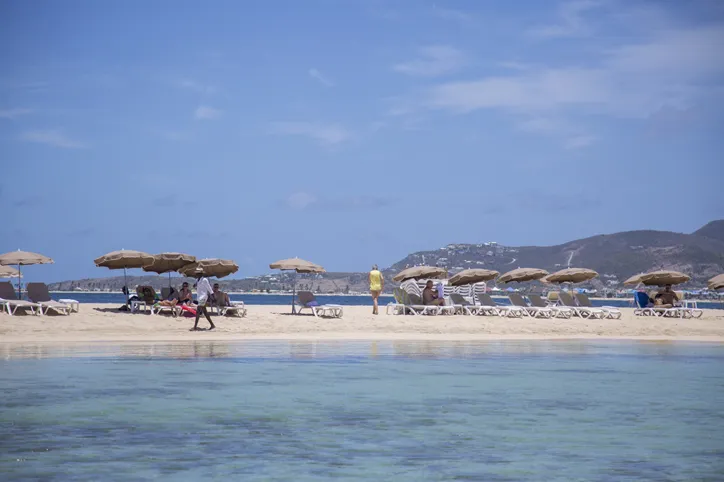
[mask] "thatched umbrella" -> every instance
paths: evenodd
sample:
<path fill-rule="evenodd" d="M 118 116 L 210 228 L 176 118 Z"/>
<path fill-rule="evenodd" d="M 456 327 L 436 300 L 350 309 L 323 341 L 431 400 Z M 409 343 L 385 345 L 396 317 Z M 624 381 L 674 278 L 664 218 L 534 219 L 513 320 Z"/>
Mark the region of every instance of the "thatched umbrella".
<path fill-rule="evenodd" d="M 407 268 L 399 272 L 393 277 L 393 281 L 400 282 L 410 279 L 419 279 L 442 278 L 447 277 L 447 270 L 441 267 L 423 266 L 414 266 L 416 267 Z"/>
<path fill-rule="evenodd" d="M 540 280 L 543 282 L 560 284 L 565 283 L 579 283 L 587 281 L 598 276 L 596 271 L 584 268 L 567 268 L 546 276 Z"/>
<path fill-rule="evenodd" d="M 640 282 L 647 286 L 662 286 L 670 284 L 673 285 L 684 283 L 690 280 L 690 276 L 680 272 L 667 270 L 661 270 L 640 275 Z"/>
<path fill-rule="evenodd" d="M 19 270 L 11 266 L 0 266 L 0 278 L 19 278 L 20 274 Z"/>
<path fill-rule="evenodd" d="M 641 273 L 634 275 L 629 278 L 622 283 L 626 286 L 630 286 L 630 285 L 634 286 L 640 284 L 641 282 L 641 277 L 646 273 Z"/>
<path fill-rule="evenodd" d="M 549 274 L 547 271 L 541 269 L 531 268 L 519 268 L 508 272 L 499 277 L 497 281 L 498 283 L 523 282 L 539 280 Z"/>
<path fill-rule="evenodd" d="M 230 260 L 213 258 L 214 259 L 203 259 L 193 263 L 187 264 L 178 270 L 182 275 L 192 277 L 194 276 L 197 269 L 201 267 L 204 276 L 211 277 L 221 278 L 237 272 L 238 270 L 238 266 L 234 261 Z"/>
<path fill-rule="evenodd" d="M 190 264 L 196 262 L 196 257 L 191 255 L 181 253 L 165 252 L 153 256 L 153 261 L 149 264 L 143 266 L 143 270 L 147 272 L 153 272 L 159 274 L 169 273 L 169 288 L 171 285 L 171 273 L 177 271 Z"/>
<path fill-rule="evenodd" d="M 17 250 L 0 255 L 0 266 L 17 266 L 18 274 L 18 299 L 21 299 L 21 293 L 22 277 L 21 266 L 41 264 L 51 264 L 55 262 L 52 259 L 43 255 L 35 253 Z"/>
<path fill-rule="evenodd" d="M 278 269 L 284 271 L 294 271 L 297 273 L 322 273 L 326 270 L 321 266 L 311 262 L 295 257 L 274 262 L 269 265 L 271 269 Z M 296 276 L 293 283 L 292 304 L 292 314 L 296 314 L 296 308 L 295 310 L 294 300 L 296 293 Z"/>
<path fill-rule="evenodd" d="M 129 295 L 127 288 L 127 268 L 140 268 L 152 262 L 154 258 L 151 254 L 143 252 L 131 250 L 120 250 L 108 253 L 94 260 L 95 265 L 99 267 L 106 267 L 112 270 L 119 269 L 124 269 L 124 285 L 126 288 L 126 301 L 128 302 Z"/>
<path fill-rule="evenodd" d="M 720 274 L 712 278 L 708 281 L 708 289 L 713 290 L 718 290 L 724 288 L 724 274 Z"/>
<path fill-rule="evenodd" d="M 454 286 L 459 286 L 473 284 L 480 282 L 485 282 L 493 280 L 500 274 L 498 271 L 482 269 L 466 269 L 456 274 L 449 279 L 449 285 Z"/>

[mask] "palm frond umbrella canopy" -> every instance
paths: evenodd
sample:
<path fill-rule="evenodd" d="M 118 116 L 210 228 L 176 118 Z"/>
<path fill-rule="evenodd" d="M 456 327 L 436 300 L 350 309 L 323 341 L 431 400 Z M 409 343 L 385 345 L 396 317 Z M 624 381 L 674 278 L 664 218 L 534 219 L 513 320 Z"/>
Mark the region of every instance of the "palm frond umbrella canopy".
<path fill-rule="evenodd" d="M 675 285 L 684 283 L 690 280 L 690 276 L 680 272 L 665 270 L 661 270 L 641 275 L 641 283 L 647 286 L 654 286 Z"/>
<path fill-rule="evenodd" d="M 321 266 L 311 262 L 295 257 L 274 262 L 269 265 L 271 269 L 278 269 L 284 271 L 294 271 L 297 273 L 322 273 L 326 270 Z M 293 284 L 292 303 L 292 314 L 296 314 L 294 300 L 296 293 L 296 277 Z"/>
<path fill-rule="evenodd" d="M 449 285 L 454 286 L 460 286 L 490 281 L 494 279 L 500 274 L 498 271 L 482 269 L 468 269 L 461 271 L 454 275 L 449 280 Z"/>
<path fill-rule="evenodd" d="M 17 266 L 18 276 L 18 298 L 21 298 L 21 283 L 22 277 L 21 266 L 44 264 L 51 264 L 55 262 L 52 259 L 46 256 L 37 253 L 27 252 L 19 250 L 0 255 L 0 266 Z"/>
<path fill-rule="evenodd" d="M 720 274 L 712 278 L 708 281 L 708 289 L 713 290 L 718 290 L 724 288 L 724 274 Z"/>
<path fill-rule="evenodd" d="M 196 257 L 194 256 L 182 253 L 167 252 L 154 255 L 153 260 L 150 264 L 145 265 L 142 269 L 147 272 L 151 272 L 159 274 L 169 273 L 169 288 L 171 285 L 171 273 L 175 272 L 188 265 L 196 262 Z"/>
<path fill-rule="evenodd" d="M 540 280 L 543 282 L 559 284 L 568 283 L 581 283 L 596 278 L 599 274 L 594 270 L 583 268 L 567 268 L 546 276 Z"/>
<path fill-rule="evenodd" d="M 501 275 L 496 282 L 501 283 L 519 282 L 517 283 L 539 280 L 550 274 L 546 270 L 533 268 L 518 268 Z"/>
<path fill-rule="evenodd" d="M 203 259 L 193 263 L 188 264 L 179 269 L 178 272 L 185 276 L 194 277 L 197 268 L 202 268 L 204 276 L 211 277 L 222 278 L 238 271 L 238 265 L 232 260 L 213 258 L 211 259 Z"/>
<path fill-rule="evenodd" d="M 19 278 L 20 274 L 19 270 L 11 266 L 0 266 L 0 278 Z"/>
<path fill-rule="evenodd" d="M 423 266 L 415 266 L 402 270 L 393 277 L 393 281 L 400 282 L 412 279 L 417 279 L 446 278 L 448 273 L 446 269 L 441 267 Z"/>
<path fill-rule="evenodd" d="M 99 267 L 105 267 L 112 270 L 119 269 L 124 269 L 124 285 L 127 291 L 127 268 L 141 268 L 154 261 L 153 255 L 143 252 L 132 250 L 120 250 L 105 254 L 94 260 L 95 265 Z M 126 290 L 126 297 L 127 303 L 129 295 Z"/>
<path fill-rule="evenodd" d="M 626 286 L 633 286 L 637 285 L 641 283 L 641 277 L 646 273 L 641 273 L 634 275 L 629 278 L 622 283 Z"/>

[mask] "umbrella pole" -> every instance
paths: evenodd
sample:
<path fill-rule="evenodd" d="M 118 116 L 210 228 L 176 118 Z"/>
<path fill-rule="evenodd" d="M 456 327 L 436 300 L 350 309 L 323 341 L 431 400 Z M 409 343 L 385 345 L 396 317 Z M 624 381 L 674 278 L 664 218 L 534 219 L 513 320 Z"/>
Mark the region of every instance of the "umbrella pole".
<path fill-rule="evenodd" d="M 129 302 L 129 293 L 127 283 L 127 271 L 125 265 L 124 267 L 124 282 L 126 301 L 127 306 Z"/>
<path fill-rule="evenodd" d="M 169 288 L 171 288 L 171 274 L 170 270 L 168 274 L 169 280 Z"/>
<path fill-rule="evenodd" d="M 22 265 L 18 264 L 18 300 L 22 300 L 22 291 L 21 293 L 22 285 L 22 279 L 21 266 Z"/>
<path fill-rule="evenodd" d="M 296 287 L 297 275 L 295 271 L 295 274 L 293 278 L 293 284 L 292 303 L 292 314 L 296 314 L 295 304 L 294 302 L 296 291 Z"/>

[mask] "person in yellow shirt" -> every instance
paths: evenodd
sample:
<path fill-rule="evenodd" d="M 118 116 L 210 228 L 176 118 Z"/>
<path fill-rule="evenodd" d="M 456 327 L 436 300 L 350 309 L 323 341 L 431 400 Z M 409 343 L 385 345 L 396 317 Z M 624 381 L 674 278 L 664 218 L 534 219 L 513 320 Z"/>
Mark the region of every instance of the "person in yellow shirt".
<path fill-rule="evenodd" d="M 372 269 L 369 273 L 370 290 L 373 301 L 373 315 L 379 315 L 378 306 L 378 299 L 384 287 L 384 278 L 382 274 L 378 269 L 378 265 L 373 265 Z"/>

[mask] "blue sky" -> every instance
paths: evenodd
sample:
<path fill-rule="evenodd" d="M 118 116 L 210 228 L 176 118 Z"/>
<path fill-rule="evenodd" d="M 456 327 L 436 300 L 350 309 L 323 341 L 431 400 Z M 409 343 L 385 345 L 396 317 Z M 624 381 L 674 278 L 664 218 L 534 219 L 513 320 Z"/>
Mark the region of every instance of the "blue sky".
<path fill-rule="evenodd" d="M 49 280 L 112 275 L 92 265 L 92 259 L 111 250 L 175 251 L 237 260 L 241 276 L 268 272 L 268 262 L 295 255 L 321 264 L 329 270 L 366 270 L 372 262 L 387 265 L 416 250 L 433 249 L 449 243 L 495 241 L 509 245 L 554 244 L 594 234 L 645 228 L 691 232 L 712 219 L 724 217 L 722 139 L 724 84 L 724 3 L 712 0 L 642 2 L 601 0 L 492 2 L 477 1 L 330 0 L 243 2 L 138 1 L 4 1 L 0 6 L 0 200 L 5 207 L 0 252 L 21 248 L 54 257 L 56 265 L 27 268 L 28 278 Z"/>

